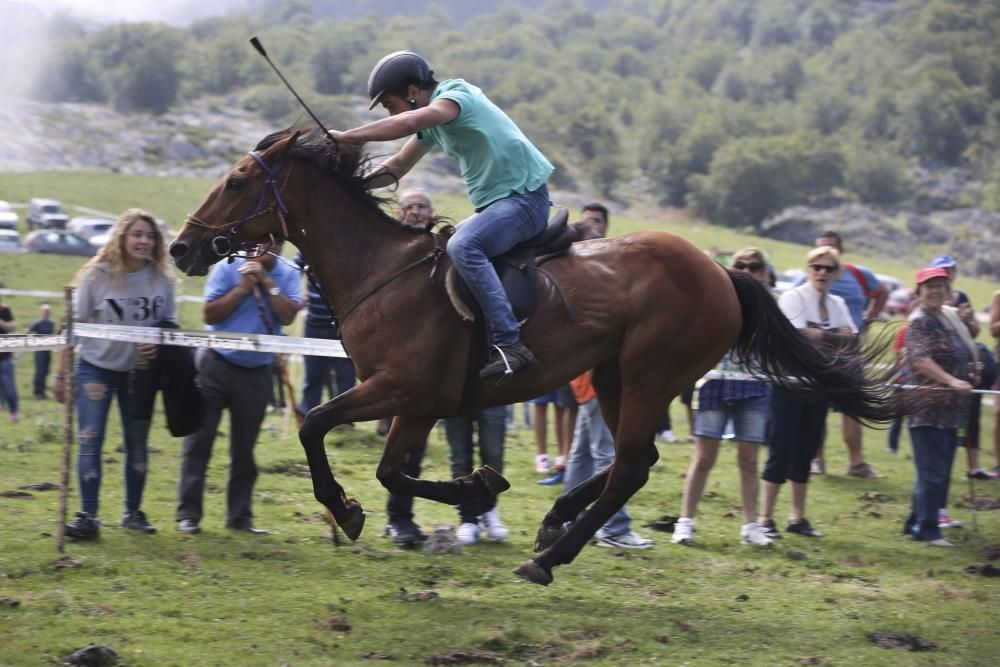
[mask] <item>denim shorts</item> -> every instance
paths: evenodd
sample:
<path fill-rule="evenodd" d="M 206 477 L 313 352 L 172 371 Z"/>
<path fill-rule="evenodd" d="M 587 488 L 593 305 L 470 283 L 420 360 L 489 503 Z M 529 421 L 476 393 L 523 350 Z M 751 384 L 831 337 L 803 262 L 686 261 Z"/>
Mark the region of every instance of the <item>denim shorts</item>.
<path fill-rule="evenodd" d="M 694 435 L 712 439 L 721 440 L 724 434 L 733 433 L 733 440 L 762 444 L 766 444 L 768 439 L 769 397 L 765 395 L 728 402 L 722 407 L 715 409 L 699 409 L 695 411 L 695 422 Z M 731 421 L 731 431 L 726 430 Z"/>

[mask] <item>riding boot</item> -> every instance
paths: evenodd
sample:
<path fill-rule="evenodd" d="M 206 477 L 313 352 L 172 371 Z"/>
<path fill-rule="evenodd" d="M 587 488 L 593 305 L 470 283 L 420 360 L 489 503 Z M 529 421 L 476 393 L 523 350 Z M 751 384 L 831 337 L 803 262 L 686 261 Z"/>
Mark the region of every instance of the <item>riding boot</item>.
<path fill-rule="evenodd" d="M 499 346 L 493 345 L 488 361 L 481 371 L 480 380 L 496 379 L 498 385 L 512 374 L 524 369 L 537 361 L 531 351 L 521 343 L 517 342 L 511 345 Z"/>

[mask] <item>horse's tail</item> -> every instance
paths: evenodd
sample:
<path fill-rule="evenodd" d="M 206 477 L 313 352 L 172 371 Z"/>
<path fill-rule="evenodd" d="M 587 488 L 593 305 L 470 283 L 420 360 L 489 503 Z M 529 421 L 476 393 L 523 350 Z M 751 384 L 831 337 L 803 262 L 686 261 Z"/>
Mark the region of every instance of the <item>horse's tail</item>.
<path fill-rule="evenodd" d="M 780 309 L 766 287 L 746 273 L 728 270 L 740 303 L 743 321 L 735 348 L 735 357 L 755 373 L 766 377 L 771 384 L 787 389 L 806 399 L 828 399 L 845 413 L 869 423 L 886 421 L 898 414 L 900 397 L 888 385 L 893 369 L 872 372 L 873 365 L 887 350 L 892 342 L 891 336 L 880 336 L 876 342 L 863 350 L 861 343 L 835 349 L 815 342 L 794 327 Z"/>

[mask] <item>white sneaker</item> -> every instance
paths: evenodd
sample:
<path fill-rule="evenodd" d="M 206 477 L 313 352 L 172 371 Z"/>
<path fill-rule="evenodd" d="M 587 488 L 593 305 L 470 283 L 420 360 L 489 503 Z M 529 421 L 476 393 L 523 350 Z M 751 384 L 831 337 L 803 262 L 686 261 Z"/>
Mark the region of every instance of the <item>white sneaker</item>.
<path fill-rule="evenodd" d="M 534 471 L 539 474 L 547 474 L 550 470 L 550 464 L 548 456 L 545 454 L 538 454 L 535 458 Z"/>
<path fill-rule="evenodd" d="M 481 522 L 486 531 L 487 537 L 492 541 L 502 541 L 507 539 L 509 535 L 509 529 L 503 524 L 495 508 L 482 515 Z"/>
<path fill-rule="evenodd" d="M 479 542 L 480 530 L 478 525 L 474 523 L 461 523 L 456 531 L 456 535 L 459 543 L 466 545 L 473 544 Z"/>
<path fill-rule="evenodd" d="M 774 542 L 766 533 L 765 529 L 755 522 L 751 522 L 743 525 L 741 529 L 741 540 L 743 544 L 758 546 L 768 546 Z"/>
<path fill-rule="evenodd" d="M 656 436 L 656 440 L 670 443 L 674 443 L 678 442 L 678 439 L 674 433 L 670 430 L 660 431 Z"/>
<path fill-rule="evenodd" d="M 558 454 L 555 458 L 554 465 L 555 468 L 558 469 L 564 468 L 566 464 L 566 457 Z"/>
<path fill-rule="evenodd" d="M 629 531 L 622 534 L 612 536 L 606 534 L 603 530 L 599 530 L 594 537 L 596 546 L 603 547 L 637 549 L 646 549 L 652 547 L 655 542 L 651 539 L 642 537 L 633 531 Z"/>
<path fill-rule="evenodd" d="M 693 519 L 685 517 L 681 517 L 675 522 L 672 538 L 672 543 L 689 545 L 693 544 L 694 540 L 695 525 Z"/>

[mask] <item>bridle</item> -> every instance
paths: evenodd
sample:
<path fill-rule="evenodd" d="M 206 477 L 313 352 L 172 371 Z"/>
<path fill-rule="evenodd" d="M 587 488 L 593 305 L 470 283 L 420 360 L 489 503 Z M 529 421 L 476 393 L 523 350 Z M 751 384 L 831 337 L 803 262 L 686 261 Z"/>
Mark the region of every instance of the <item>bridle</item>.
<path fill-rule="evenodd" d="M 237 256 L 241 250 L 246 251 L 257 245 L 260 241 L 248 241 L 240 242 L 236 240 L 241 225 L 259 217 L 272 215 L 276 217 L 279 223 L 280 233 L 270 232 L 269 236 L 272 243 L 285 240 L 289 237 L 287 219 L 288 209 L 283 199 L 281 192 L 287 185 L 292 170 L 290 165 L 279 188 L 277 177 L 285 165 L 284 160 L 278 162 L 274 167 L 270 167 L 263 159 L 258 151 L 247 152 L 268 176 L 258 198 L 255 208 L 245 216 L 236 220 L 218 225 L 211 225 L 191 214 L 187 218 L 187 224 L 221 232 L 210 240 L 210 247 L 218 256 L 232 258 Z M 273 202 L 265 208 L 265 201 L 269 188 L 274 194 Z"/>

